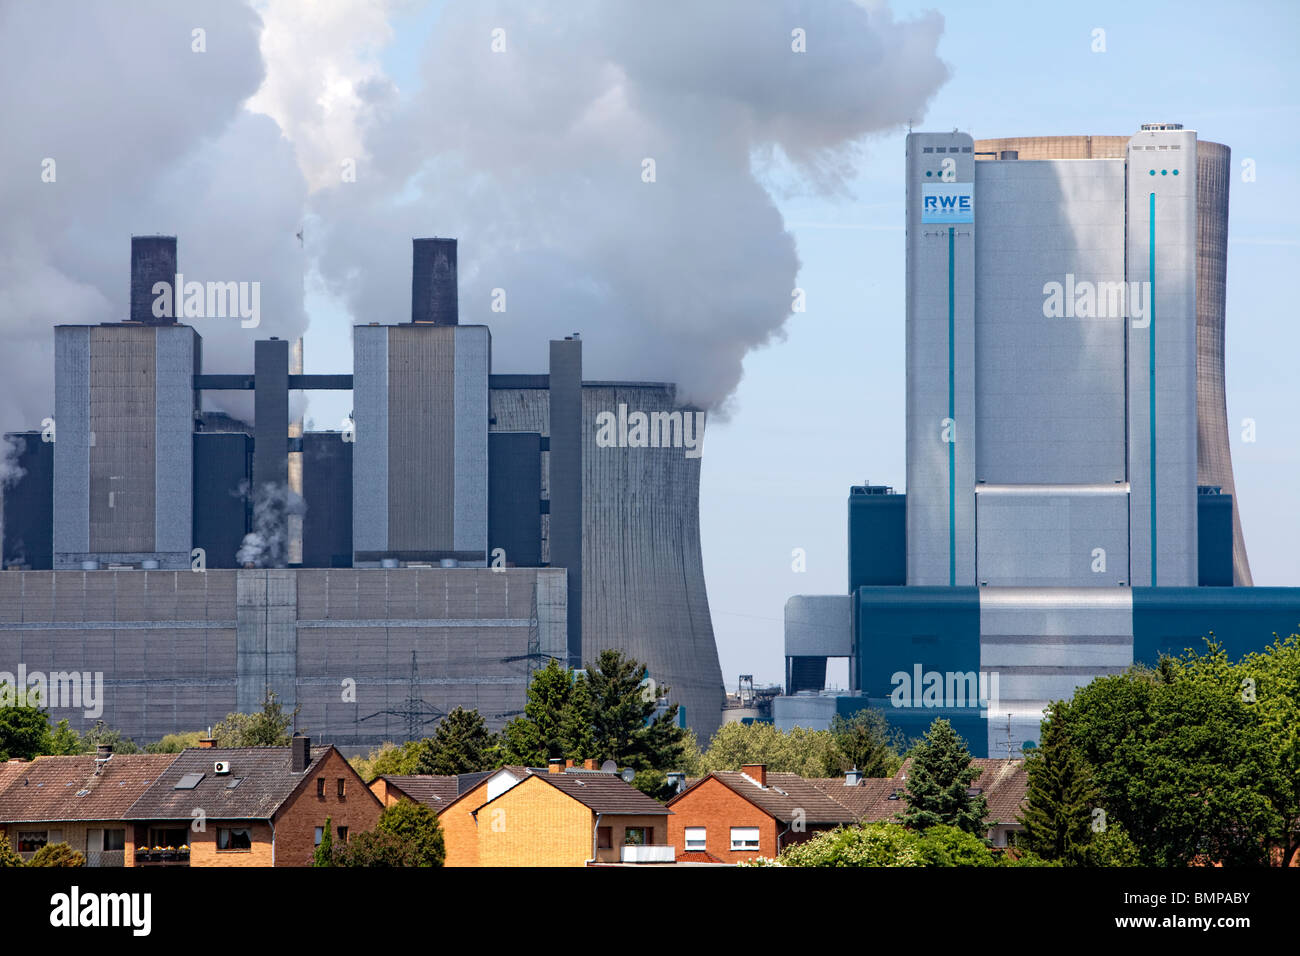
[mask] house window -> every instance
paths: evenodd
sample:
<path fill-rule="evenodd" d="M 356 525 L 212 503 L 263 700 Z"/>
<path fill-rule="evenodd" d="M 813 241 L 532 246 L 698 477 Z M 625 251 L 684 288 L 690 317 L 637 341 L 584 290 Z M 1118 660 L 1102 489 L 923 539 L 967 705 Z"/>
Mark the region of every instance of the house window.
<path fill-rule="evenodd" d="M 345 799 L 345 778 L 337 778 L 337 795 L 339 799 Z"/>
<path fill-rule="evenodd" d="M 17 836 L 17 852 L 32 852 L 37 851 L 48 844 L 48 831 L 18 831 Z"/>
<path fill-rule="evenodd" d="M 731 841 L 731 847 L 732 851 L 759 850 L 759 830 L 756 826 L 752 828 L 744 827 L 734 827 L 730 829 Z"/>
<path fill-rule="evenodd" d="M 324 827 L 316 827 L 314 830 L 314 844 L 317 848 L 321 845 L 324 835 Z"/>
<path fill-rule="evenodd" d="M 252 846 L 250 828 L 217 828 L 217 849 L 225 851 L 250 851 Z"/>
<path fill-rule="evenodd" d="M 125 849 L 125 829 L 107 829 L 103 831 L 103 851 L 120 851 Z"/>
<path fill-rule="evenodd" d="M 349 831 L 349 826 L 338 826 L 338 833 L 339 841 L 343 843 L 347 843 Z"/>
<path fill-rule="evenodd" d="M 325 795 L 326 781 L 324 777 L 319 777 L 317 784 L 317 796 L 323 798 Z"/>
<path fill-rule="evenodd" d="M 649 843 L 647 828 L 639 827 L 627 827 L 625 831 L 624 845 L 633 846 L 643 846 Z"/>
<path fill-rule="evenodd" d="M 689 827 L 684 830 L 685 840 L 685 849 L 702 851 L 706 849 L 706 828 L 702 827 Z"/>
<path fill-rule="evenodd" d="M 599 849 L 608 849 L 612 848 L 612 827 L 605 826 L 597 828 L 597 845 Z"/>
<path fill-rule="evenodd" d="M 186 844 L 188 832 L 185 827 L 177 828 L 164 828 L 152 827 L 149 832 L 149 847 L 175 848 Z"/>

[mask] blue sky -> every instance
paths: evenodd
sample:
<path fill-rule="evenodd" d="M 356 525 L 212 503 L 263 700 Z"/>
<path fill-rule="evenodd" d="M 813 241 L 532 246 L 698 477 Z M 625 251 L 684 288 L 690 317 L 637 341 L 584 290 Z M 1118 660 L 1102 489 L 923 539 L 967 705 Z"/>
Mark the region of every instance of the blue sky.
<path fill-rule="evenodd" d="M 1292 208 L 1300 181 L 1294 158 L 1300 151 L 1295 40 L 1300 34 L 1300 6 L 1292 3 L 988 3 L 918 4 L 891 4 L 900 19 L 938 8 L 946 21 L 939 52 L 953 73 L 915 129 L 962 129 L 977 137 L 1071 134 L 1130 134 L 1143 122 L 1178 122 L 1233 150 L 1227 302 L 1227 387 L 1234 467 L 1248 552 L 1256 585 L 1300 585 L 1300 382 L 1295 372 L 1300 343 L 1292 278 L 1300 275 L 1300 234 Z M 785 338 L 749 354 L 729 422 L 711 422 L 703 462 L 701 506 L 705 569 L 724 681 L 733 688 L 739 673 L 753 673 L 759 683 L 782 681 L 782 610 L 787 597 L 801 593 L 840 593 L 846 586 L 846 502 L 848 485 L 868 480 L 902 487 L 904 478 L 903 129 L 868 141 L 846 195 L 815 195 L 775 171 L 771 185 L 802 262 L 798 283 L 807 293 L 807 311 L 788 320 Z M 382 65 L 401 90 L 414 88 L 423 45 L 438 26 L 439 3 L 398 16 Z M 346 314 L 320 295 L 311 295 L 307 371 L 346 369 L 350 361 Z M 308 413 L 323 427 L 345 413 L 320 395 Z M 1242 442 L 1243 418 L 1256 421 L 1256 442 Z M 794 548 L 806 550 L 807 571 L 792 571 Z M 1256 180 L 1243 183 L 1241 162 L 1254 159 Z M 1105 30 L 1105 52 L 1092 52 L 1096 28 Z"/>

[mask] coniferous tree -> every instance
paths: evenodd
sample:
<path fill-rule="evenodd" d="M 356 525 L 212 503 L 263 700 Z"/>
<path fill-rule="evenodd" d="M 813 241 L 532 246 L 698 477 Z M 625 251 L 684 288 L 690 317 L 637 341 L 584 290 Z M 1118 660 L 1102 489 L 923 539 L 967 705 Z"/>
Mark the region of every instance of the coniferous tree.
<path fill-rule="evenodd" d="M 678 704 L 672 704 L 655 717 L 659 697 L 668 695 L 670 688 L 647 683 L 645 666 L 612 648 L 601 652 L 588 677 L 593 709 L 593 741 L 595 752 L 603 759 L 612 759 L 621 766 L 631 767 L 636 770 L 671 769 L 683 759 L 687 731 L 677 726 Z"/>
<path fill-rule="evenodd" d="M 416 773 L 452 775 L 493 769 L 496 765 L 497 745 L 495 738 L 488 730 L 484 720 L 477 710 L 466 710 L 458 706 L 440 721 L 434 735 L 422 751 Z"/>
<path fill-rule="evenodd" d="M 1058 701 L 1050 708 L 1048 718 L 1043 722 L 1040 746 L 1029 753 L 1024 763 L 1027 777 L 1026 810 L 1020 821 L 1025 830 L 1016 843 L 1047 860 L 1059 860 L 1068 865 L 1082 865 L 1087 857 L 1087 847 L 1092 837 L 1093 813 L 1098 797 L 1088 764 L 1069 738 L 1067 728 L 1068 704 Z"/>
<path fill-rule="evenodd" d="M 923 830 L 936 825 L 953 826 L 982 838 L 986 830 L 987 800 L 981 795 L 971 796 L 969 789 L 979 773 L 966 746 L 947 720 L 937 717 L 915 750 L 908 774 L 905 794 L 908 806 L 901 816 L 902 823 L 910 829 Z"/>
<path fill-rule="evenodd" d="M 327 817 L 323 829 L 322 841 L 315 847 L 313 862 L 313 867 L 331 867 L 335 865 L 334 861 L 332 831 L 332 817 Z"/>

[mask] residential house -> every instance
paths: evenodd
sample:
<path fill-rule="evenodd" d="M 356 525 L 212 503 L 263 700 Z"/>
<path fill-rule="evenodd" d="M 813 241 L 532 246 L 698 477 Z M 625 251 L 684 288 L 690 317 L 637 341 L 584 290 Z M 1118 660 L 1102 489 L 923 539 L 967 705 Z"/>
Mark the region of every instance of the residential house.
<path fill-rule="evenodd" d="M 29 762 L 9 761 L 0 765 L 0 838 L 7 837 L 23 859 L 30 859 L 43 845 L 63 842 L 85 856 L 88 867 L 121 867 L 128 864 L 134 849 L 134 831 L 123 815 L 176 759 L 178 755 L 113 754 L 110 746 L 101 746 L 95 755 L 43 756 Z"/>
<path fill-rule="evenodd" d="M 987 837 L 994 847 L 1003 848 L 1014 845 L 1015 835 L 1024 828 L 1017 820 L 1023 811 L 1027 788 L 1027 780 L 1023 759 L 973 758 L 971 765 L 979 769 L 980 774 L 968 789 L 972 796 L 985 796 L 988 807 L 986 818 Z M 906 809 L 905 793 L 907 777 L 912 763 L 909 758 L 892 778 L 852 778 L 853 771 L 844 778 L 832 778 L 812 781 L 838 801 L 860 812 L 860 822 L 891 822 Z"/>
<path fill-rule="evenodd" d="M 792 773 L 769 772 L 764 764 L 745 765 L 741 771 L 715 771 L 695 781 L 666 804 L 673 814 L 668 823 L 670 840 L 682 862 L 736 863 L 760 857 L 775 857 L 782 849 L 825 830 L 857 821 L 857 812 L 831 797 L 811 781 Z"/>
<path fill-rule="evenodd" d="M 322 841 L 327 818 L 332 821 L 334 842 L 346 843 L 351 833 L 374 829 L 384 806 L 334 746 L 311 747 L 308 737 L 295 735 L 289 747 L 244 748 L 232 749 L 205 747 L 183 751 L 126 812 L 135 849 L 127 865 L 244 866 L 311 866 L 316 846 Z"/>
<path fill-rule="evenodd" d="M 556 761 L 543 773 L 531 773 L 487 799 L 472 810 L 478 844 L 478 863 L 482 866 L 577 866 L 628 863 L 673 863 L 676 857 L 668 836 L 669 808 L 626 783 L 616 774 L 590 769 L 565 768 Z"/>

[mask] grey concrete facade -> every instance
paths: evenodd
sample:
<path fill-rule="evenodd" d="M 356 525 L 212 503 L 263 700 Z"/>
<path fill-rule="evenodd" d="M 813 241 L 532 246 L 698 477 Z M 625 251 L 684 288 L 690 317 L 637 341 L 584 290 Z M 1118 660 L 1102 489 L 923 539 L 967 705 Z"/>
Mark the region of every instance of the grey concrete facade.
<path fill-rule="evenodd" d="M 354 360 L 353 393 L 354 448 L 353 453 L 353 551 L 358 552 L 382 552 L 388 549 L 389 481 L 388 362 L 388 332 L 385 326 L 370 325 L 353 327 Z"/>
<path fill-rule="evenodd" d="M 980 589 L 980 670 L 997 690 L 997 701 L 990 700 L 988 708 L 988 756 L 1018 755 L 1021 741 L 1038 740 L 1043 711 L 1052 701 L 1071 698 L 1075 689 L 1100 676 L 1121 672 L 1133 663 L 1132 589 L 1125 587 L 1094 589 L 1069 588 L 989 587 Z"/>
<path fill-rule="evenodd" d="M 13 571 L 0 574 L 0 671 L 85 672 L 102 674 L 102 720 L 142 744 L 180 730 L 205 730 L 231 712 L 257 710 L 268 687 L 289 710 L 301 705 L 297 726 L 353 752 L 404 739 L 413 682 L 425 722 L 458 706 L 477 707 L 495 730 L 524 707 L 529 670 L 566 649 L 564 571 L 560 569 L 424 569 L 385 570 L 77 571 L 57 572 Z M 50 715 L 84 731 L 95 722 L 80 709 L 55 707 Z"/>
<path fill-rule="evenodd" d="M 646 663 L 657 683 L 671 686 L 671 698 L 682 706 L 687 723 L 704 744 L 718 728 L 725 695 L 706 591 L 699 527 L 699 482 L 702 457 L 690 457 L 684 447 L 600 447 L 597 443 L 597 415 L 625 406 L 631 411 L 695 413 L 679 404 L 672 385 L 587 382 L 582 386 L 582 646 L 586 663 L 609 646 Z M 555 461 L 555 439 L 552 435 L 552 469 Z"/>
<path fill-rule="evenodd" d="M 56 501 L 53 533 L 56 570 L 80 568 L 84 562 L 135 564 L 156 560 L 161 568 L 188 568 L 192 538 L 193 422 L 195 402 L 192 380 L 198 358 L 199 338 L 190 326 L 120 324 L 88 327 L 56 326 L 56 438 L 54 484 Z"/>
<path fill-rule="evenodd" d="M 976 180 L 972 138 L 964 133 L 910 133 L 906 145 L 906 274 L 907 558 L 908 585 L 972 585 L 975 578 L 975 511 L 972 491 L 976 478 L 975 256 L 977 212 L 966 222 L 924 223 L 923 205 L 936 187 L 963 186 L 972 191 Z"/>
<path fill-rule="evenodd" d="M 1137 321 L 1128 322 L 1128 420 L 1131 586 L 1193 586 L 1197 585 L 1196 518 L 1197 455 L 1196 256 L 1197 244 L 1196 133 L 1188 130 L 1145 130 L 1135 134 L 1129 146 L 1126 256 L 1130 280 L 1150 282 L 1150 319 L 1144 327 Z"/>

